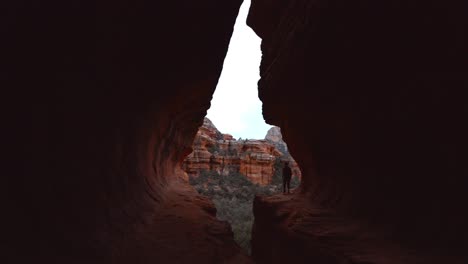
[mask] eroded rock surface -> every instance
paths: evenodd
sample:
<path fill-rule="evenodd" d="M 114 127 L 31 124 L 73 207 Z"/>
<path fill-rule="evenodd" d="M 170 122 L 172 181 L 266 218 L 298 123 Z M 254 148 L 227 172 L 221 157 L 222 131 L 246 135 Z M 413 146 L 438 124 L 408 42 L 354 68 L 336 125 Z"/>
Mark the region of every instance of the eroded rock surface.
<path fill-rule="evenodd" d="M 262 39 L 262 60 L 260 69 L 259 96 L 263 103 L 263 114 L 267 122 L 280 127 L 291 153 L 301 166 L 303 178 L 301 187 L 303 202 L 282 201 L 280 205 L 270 199 L 258 200 L 255 206 L 256 216 L 253 239 L 257 245 L 270 245 L 269 251 L 253 247 L 254 259 L 260 263 L 280 263 L 276 254 L 296 258 L 301 252 L 305 262 L 324 263 L 467 263 L 468 233 L 468 213 L 465 203 L 467 199 L 467 113 L 468 53 L 466 3 L 454 0 L 427 3 L 419 0 L 347 1 L 316 1 L 302 0 L 280 1 L 253 0 L 247 22 Z M 305 213 L 303 225 L 286 218 L 297 211 Z M 299 246 L 315 244 L 305 249 Z"/>
<path fill-rule="evenodd" d="M 119 263 L 147 263 L 149 259 L 157 259 L 159 263 L 230 263 L 234 264 L 241 263 L 253 263 L 240 247 L 234 242 L 231 227 L 228 222 L 216 220 L 216 209 L 209 198 L 198 195 L 196 191 L 183 181 L 175 181 L 166 187 L 168 194 L 160 209 L 160 213 L 146 219 L 145 221 L 159 224 L 151 229 L 140 230 L 120 247 L 127 249 L 117 253 L 114 257 Z M 145 254 L 136 256 L 133 252 L 145 252 Z"/>
<path fill-rule="evenodd" d="M 199 128 L 192 147 L 193 151 L 184 161 L 183 168 L 190 176 L 197 177 L 203 170 L 210 171 L 216 171 L 222 175 L 228 175 L 232 173 L 240 173 L 246 176 L 251 182 L 263 185 L 271 184 L 273 176 L 275 172 L 275 164 L 278 160 L 290 162 L 294 177 L 301 177 L 301 173 L 297 164 L 287 151 L 286 144 L 281 138 L 281 134 L 278 128 L 272 128 L 275 132 L 268 132 L 265 140 L 236 140 L 230 135 L 221 133 L 207 117 L 203 124 L 204 125 Z M 273 133 L 275 136 L 268 136 Z"/>
<path fill-rule="evenodd" d="M 2 1 L 0 10 L 2 114 L 2 152 L 7 159 L 2 170 L 2 263 L 175 263 L 164 256 L 172 256 L 185 263 L 242 262 L 243 254 L 230 240 L 227 227 L 214 219 L 211 204 L 197 201 L 196 194 L 170 187 L 184 175 L 179 166 L 190 152 L 194 137 L 201 125 L 220 74 L 240 1 L 133 1 L 123 0 L 108 2 L 25 0 L 21 1 Z M 279 1 L 253 0 L 248 22 L 262 39 L 262 59 L 259 92 L 266 121 L 280 127 L 291 153 L 301 165 L 302 175 L 301 192 L 289 197 L 298 201 L 261 199 L 255 205 L 254 244 L 270 245 L 268 253 L 254 248 L 253 255 L 258 262 L 278 261 L 288 255 L 299 263 L 412 263 L 467 263 L 468 234 L 467 197 L 467 78 L 468 66 L 466 1 L 380 0 L 349 1 L 301 0 Z"/>
<path fill-rule="evenodd" d="M 227 226 L 220 224 L 213 215 L 214 206 L 210 203 L 201 203 L 195 191 L 189 193 L 171 186 L 185 176 L 179 165 L 188 154 L 197 130 L 201 126 L 219 77 L 241 0 L 222 2 L 209 0 L 197 1 L 134 1 L 92 2 L 44 1 L 39 4 L 35 1 L 1 2 L 0 30 L 2 35 L 0 86 L 9 111 L 2 148 L 12 160 L 8 168 L 7 199 L 2 199 L 7 217 L 2 217 L 3 237 L 3 263 L 214 263 L 235 261 L 246 254 L 235 244 Z"/>

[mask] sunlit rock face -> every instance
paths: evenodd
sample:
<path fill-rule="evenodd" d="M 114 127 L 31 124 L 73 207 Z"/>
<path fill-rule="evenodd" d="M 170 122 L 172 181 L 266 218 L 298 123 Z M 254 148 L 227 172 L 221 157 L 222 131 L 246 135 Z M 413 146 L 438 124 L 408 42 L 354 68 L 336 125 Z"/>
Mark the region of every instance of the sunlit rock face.
<path fill-rule="evenodd" d="M 310 1 L 306 0 L 276 1 L 253 0 L 247 22 L 262 39 L 262 60 L 260 72 L 259 96 L 263 103 L 263 114 L 267 122 L 280 127 L 291 153 L 301 166 L 302 176 L 301 194 L 285 201 L 283 197 L 259 198 L 254 205 L 255 217 L 252 254 L 258 263 L 278 263 L 292 259 L 300 262 L 299 255 L 311 263 L 467 263 L 468 233 L 466 200 L 467 196 L 467 112 L 468 54 L 466 32 L 467 4 L 453 0 L 430 3 L 418 0 L 348 1 Z"/>
<path fill-rule="evenodd" d="M 282 156 L 282 153 L 280 152 L 272 145 L 263 140 L 248 140 L 248 141 L 241 143 L 239 157 L 241 161 L 240 164 L 240 173 L 244 175 L 254 183 L 258 183 L 263 185 L 270 184 L 275 170 L 274 166 L 276 158 Z"/>
<path fill-rule="evenodd" d="M 299 167 L 286 150 L 281 148 L 285 144 L 282 140 L 272 141 L 270 139 L 260 140 L 236 140 L 230 134 L 221 134 L 209 119 L 205 118 L 204 124 L 198 131 L 192 147 L 193 151 L 185 160 L 183 164 L 183 169 L 191 176 L 196 177 L 204 170 L 209 170 L 216 171 L 223 175 L 228 175 L 234 173 L 240 173 L 246 176 L 251 182 L 263 185 L 271 184 L 272 178 L 275 172 L 275 163 L 278 158 L 283 162 L 287 160 L 291 163 L 291 167 L 293 171 L 293 176 L 301 178 L 301 173 Z M 278 138 L 281 139 L 281 133 Z"/>

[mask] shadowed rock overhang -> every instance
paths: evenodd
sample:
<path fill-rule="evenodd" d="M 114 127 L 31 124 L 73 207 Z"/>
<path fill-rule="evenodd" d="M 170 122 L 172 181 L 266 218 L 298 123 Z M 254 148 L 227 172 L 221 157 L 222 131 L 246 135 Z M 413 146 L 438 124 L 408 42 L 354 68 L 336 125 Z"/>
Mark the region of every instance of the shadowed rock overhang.
<path fill-rule="evenodd" d="M 6 110 L 2 148 L 8 159 L 4 174 L 5 198 L 3 225 L 7 262 L 18 263 L 43 260 L 50 263 L 193 263 L 194 259 L 209 263 L 251 261 L 233 241 L 229 228 L 215 219 L 213 204 L 198 195 L 181 180 L 180 164 L 187 155 L 198 128 L 202 123 L 218 78 L 241 1 L 116 1 L 106 4 L 27 0 L 1 3 L 2 63 L 0 78 Z M 259 92 L 266 122 L 281 127 L 288 148 L 302 169 L 301 193 L 288 197 L 257 198 L 254 206 L 253 259 L 259 263 L 281 263 L 286 257 L 297 262 L 334 263 L 465 263 L 468 240 L 466 140 L 467 88 L 467 5 L 460 1 L 334 1 L 275 1 L 253 0 L 248 23 L 262 39 L 262 59 Z"/>

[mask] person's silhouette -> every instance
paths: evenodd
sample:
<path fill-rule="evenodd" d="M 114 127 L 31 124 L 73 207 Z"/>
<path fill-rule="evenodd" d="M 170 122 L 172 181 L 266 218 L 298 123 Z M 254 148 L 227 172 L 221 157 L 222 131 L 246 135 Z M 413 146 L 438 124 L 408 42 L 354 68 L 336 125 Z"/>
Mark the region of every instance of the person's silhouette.
<path fill-rule="evenodd" d="M 282 173 L 283 185 L 283 193 L 286 193 L 286 189 L 287 187 L 287 192 L 290 193 L 290 183 L 292 175 L 292 172 L 290 167 L 289 166 L 289 162 L 286 161 L 284 165 Z"/>

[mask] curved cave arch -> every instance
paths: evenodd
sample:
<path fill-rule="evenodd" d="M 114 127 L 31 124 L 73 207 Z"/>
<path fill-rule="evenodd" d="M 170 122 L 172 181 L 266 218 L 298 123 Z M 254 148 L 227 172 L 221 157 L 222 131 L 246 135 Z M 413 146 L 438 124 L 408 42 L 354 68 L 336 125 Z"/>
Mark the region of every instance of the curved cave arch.
<path fill-rule="evenodd" d="M 3 4 L 0 30 L 4 33 L 1 80 L 7 102 L 4 150 L 8 157 L 3 225 L 7 262 L 24 263 L 33 260 L 66 263 L 138 263 L 202 261 L 216 263 L 224 261 L 239 263 L 252 261 L 241 253 L 230 237 L 229 228 L 214 219 L 213 207 L 184 184 L 179 164 L 188 153 L 197 129 L 201 124 L 217 81 L 241 0 L 222 2 L 209 0 L 200 2 L 121 1 L 109 5 L 47 1 L 38 5 L 33 0 Z M 285 204 L 259 197 L 255 202 L 255 215 L 253 259 L 260 263 L 289 259 L 297 262 L 312 261 L 319 263 L 463 263 L 467 261 L 466 162 L 466 92 L 467 74 L 466 4 L 455 1 L 436 2 L 410 1 L 362 1 L 358 3 L 297 0 L 287 2 L 253 0 L 248 22 L 261 38 L 263 55 L 259 92 L 267 122 L 281 127 L 291 152 L 301 166 L 303 177 L 302 192 Z M 281 100 L 286 89 L 290 100 Z"/>

